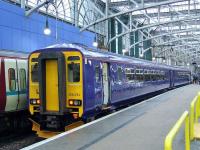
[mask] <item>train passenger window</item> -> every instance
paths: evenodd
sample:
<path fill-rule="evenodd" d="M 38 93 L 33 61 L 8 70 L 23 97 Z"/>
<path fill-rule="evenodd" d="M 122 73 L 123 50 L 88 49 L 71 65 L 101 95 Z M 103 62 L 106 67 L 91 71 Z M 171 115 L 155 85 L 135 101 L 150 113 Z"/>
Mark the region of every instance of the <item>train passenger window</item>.
<path fill-rule="evenodd" d="M 147 74 L 149 72 L 146 70 L 144 70 L 144 74 Z"/>
<path fill-rule="evenodd" d="M 32 82 L 38 82 L 38 63 L 35 63 L 35 64 L 31 66 L 31 78 Z"/>
<path fill-rule="evenodd" d="M 126 68 L 125 72 L 126 80 L 129 81 L 133 81 L 134 79 L 134 69 L 128 68 Z"/>
<path fill-rule="evenodd" d="M 78 56 L 69 56 L 68 59 L 69 61 L 73 61 L 80 60 L 80 57 Z"/>
<path fill-rule="evenodd" d="M 126 74 L 131 73 L 131 69 L 130 68 L 126 68 L 125 71 Z"/>
<path fill-rule="evenodd" d="M 144 80 L 146 81 L 150 81 L 151 79 L 151 78 L 150 74 L 148 70 L 145 70 L 144 73 Z"/>
<path fill-rule="evenodd" d="M 26 88 L 26 70 L 21 68 L 19 71 L 20 84 L 20 88 L 21 90 L 25 90 Z"/>
<path fill-rule="evenodd" d="M 144 70 L 143 74 L 144 72 L 144 80 L 147 81 L 148 81 L 148 71 L 146 70 Z"/>
<path fill-rule="evenodd" d="M 156 81 L 156 75 L 154 71 L 152 71 L 151 77 L 152 81 Z"/>
<path fill-rule="evenodd" d="M 15 69 L 11 68 L 9 68 L 8 70 L 8 74 L 9 88 L 10 91 L 15 91 L 16 89 L 16 80 L 15 73 Z"/>
<path fill-rule="evenodd" d="M 122 68 L 120 67 L 118 67 L 117 73 L 118 71 L 117 77 L 118 81 L 122 81 Z"/>
<path fill-rule="evenodd" d="M 141 73 L 140 72 L 137 68 L 136 73 L 137 74 Z"/>
<path fill-rule="evenodd" d="M 133 73 L 135 73 L 134 69 L 131 69 L 131 73 L 135 74 Z"/>
<path fill-rule="evenodd" d="M 68 64 L 68 81 L 71 82 L 79 82 L 80 80 L 80 64 L 78 63 L 70 63 L 72 64 Z"/>
<path fill-rule="evenodd" d="M 162 79 L 160 80 L 166 80 L 166 76 L 164 71 L 161 71 L 161 75 Z"/>
<path fill-rule="evenodd" d="M 96 82 L 99 82 L 100 80 L 100 68 L 101 67 L 97 66 L 95 68 L 95 78 Z"/>
<path fill-rule="evenodd" d="M 137 69 L 136 72 L 135 77 L 136 81 L 141 82 L 144 80 L 143 70 L 141 69 Z"/>
<path fill-rule="evenodd" d="M 160 72 L 161 71 L 156 71 L 156 80 L 160 80 L 161 79 Z"/>

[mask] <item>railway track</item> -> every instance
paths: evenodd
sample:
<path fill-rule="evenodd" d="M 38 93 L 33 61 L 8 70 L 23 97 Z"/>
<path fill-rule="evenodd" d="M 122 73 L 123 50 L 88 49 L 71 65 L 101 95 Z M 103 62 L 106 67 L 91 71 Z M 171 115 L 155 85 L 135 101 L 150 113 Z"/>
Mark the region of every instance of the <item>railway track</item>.
<path fill-rule="evenodd" d="M 28 131 L 17 131 L 19 132 L 11 133 L 4 133 L 4 134 L 0 136 L 0 150 L 17 150 L 25 147 L 40 141 L 44 139 L 42 138 L 37 137 L 37 136 L 34 132 L 30 131 L 26 132 Z"/>

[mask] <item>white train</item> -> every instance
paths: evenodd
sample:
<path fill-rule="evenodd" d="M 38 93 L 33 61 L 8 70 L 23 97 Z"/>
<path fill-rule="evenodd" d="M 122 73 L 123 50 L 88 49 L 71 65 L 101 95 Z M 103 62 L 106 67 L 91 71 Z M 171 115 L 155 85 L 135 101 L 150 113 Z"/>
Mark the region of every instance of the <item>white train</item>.
<path fill-rule="evenodd" d="M 28 54 L 19 52 L 5 51 L 0 51 L 0 104 L 0 131 L 4 131 L 6 129 L 10 128 L 14 129 L 24 125 L 24 118 L 27 114 L 27 110 L 28 104 L 27 97 L 26 92 L 27 94 L 27 66 L 28 66 L 27 62 Z"/>

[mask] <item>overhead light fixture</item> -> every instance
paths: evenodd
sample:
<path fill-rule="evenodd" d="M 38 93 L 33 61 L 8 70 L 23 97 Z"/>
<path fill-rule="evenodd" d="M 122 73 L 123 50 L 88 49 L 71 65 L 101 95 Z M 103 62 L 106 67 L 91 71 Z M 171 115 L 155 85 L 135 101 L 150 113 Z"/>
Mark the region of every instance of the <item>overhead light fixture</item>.
<path fill-rule="evenodd" d="M 128 49 L 122 49 L 123 56 L 124 55 L 128 52 Z"/>
<path fill-rule="evenodd" d="M 166 59 L 163 59 L 163 63 L 167 62 L 166 61 Z"/>
<path fill-rule="evenodd" d="M 191 64 L 187 63 L 187 67 L 188 66 Z"/>
<path fill-rule="evenodd" d="M 93 45 L 94 47 L 98 47 L 97 37 L 97 33 L 95 33 L 94 42 L 93 40 Z"/>
<path fill-rule="evenodd" d="M 140 53 L 140 54 L 141 59 L 144 55 L 143 53 Z"/>
<path fill-rule="evenodd" d="M 98 44 L 95 40 L 93 43 L 94 48 L 95 47 L 99 46 L 98 45 Z"/>
<path fill-rule="evenodd" d="M 49 28 L 49 24 L 48 19 L 47 17 L 46 22 L 44 30 L 44 34 L 46 35 L 50 35 L 51 33 L 51 29 Z"/>

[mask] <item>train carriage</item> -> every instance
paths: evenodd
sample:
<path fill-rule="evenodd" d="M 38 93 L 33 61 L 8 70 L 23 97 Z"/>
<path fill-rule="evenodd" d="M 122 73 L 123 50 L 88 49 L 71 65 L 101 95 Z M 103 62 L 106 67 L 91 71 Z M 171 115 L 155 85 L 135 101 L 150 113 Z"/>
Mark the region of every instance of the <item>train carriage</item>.
<path fill-rule="evenodd" d="M 99 50 L 95 51 L 81 45 L 73 44 L 62 44 L 60 45 L 55 45 L 44 49 L 38 50 L 32 53 L 29 58 L 29 107 L 32 117 L 33 122 L 39 124 L 39 130 L 64 131 L 67 125 L 78 120 L 86 120 L 95 116 L 105 110 L 115 108 L 128 103 L 133 102 L 133 98 L 164 89 L 171 88 L 177 85 L 182 85 L 190 83 L 190 70 L 176 67 L 172 67 L 138 59 L 123 56 Z"/>
<path fill-rule="evenodd" d="M 27 99 L 27 93 L 26 89 L 27 81 L 27 60 L 28 54 L 13 52 L 12 53 L 8 51 L 4 52 L 5 51 L 1 51 L 0 54 L 0 81 L 1 79 L 0 86 L 0 120 L 1 122 L 0 127 L 0 131 L 3 131 L 9 129 L 13 129 L 16 127 L 20 127 L 23 122 L 23 121 L 25 114 L 24 112 L 27 111 L 28 106 Z M 28 112 L 26 112 L 27 116 Z"/>

